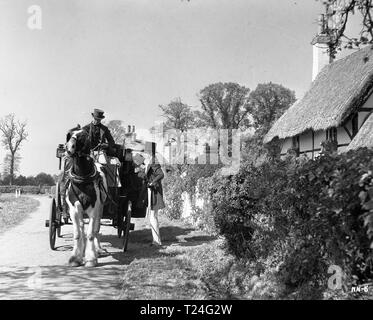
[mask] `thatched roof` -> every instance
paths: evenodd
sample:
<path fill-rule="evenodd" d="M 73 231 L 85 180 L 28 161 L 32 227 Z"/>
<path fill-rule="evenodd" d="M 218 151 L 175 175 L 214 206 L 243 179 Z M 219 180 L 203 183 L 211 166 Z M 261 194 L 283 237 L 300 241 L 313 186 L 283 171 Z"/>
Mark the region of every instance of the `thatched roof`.
<path fill-rule="evenodd" d="M 316 131 L 338 126 L 357 108 L 363 104 L 369 96 L 373 87 L 373 50 L 369 46 L 341 59 L 336 61 L 324 67 L 312 83 L 310 88 L 306 93 L 303 98 L 294 103 L 275 123 L 265 137 L 263 142 L 267 143 L 277 136 L 281 139 L 298 135 L 310 129 Z"/>
<path fill-rule="evenodd" d="M 373 147 L 373 114 L 370 114 L 370 115 L 358 132 L 351 142 L 348 146 L 346 151 L 359 148 L 360 147 Z"/>

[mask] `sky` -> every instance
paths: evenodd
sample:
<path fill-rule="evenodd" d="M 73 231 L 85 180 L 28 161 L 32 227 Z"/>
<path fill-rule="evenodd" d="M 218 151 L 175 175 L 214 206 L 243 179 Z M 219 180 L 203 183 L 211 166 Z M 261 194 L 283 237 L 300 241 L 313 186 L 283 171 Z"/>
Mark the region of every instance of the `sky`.
<path fill-rule="evenodd" d="M 64 142 L 66 131 L 78 124 L 85 125 L 91 121 L 91 113 L 94 107 L 102 108 L 108 120 L 117 119 L 144 131 L 161 119 L 159 106 L 177 98 L 192 106 L 199 107 L 198 94 L 205 86 L 217 82 L 236 82 L 254 90 L 257 84 L 270 81 L 281 84 L 295 91 L 298 99 L 304 94 L 311 84 L 312 68 L 312 47 L 310 43 L 317 30 L 317 16 L 324 11 L 319 0 L 190 0 L 63 0 L 0 0 L 0 118 L 12 112 L 22 121 L 27 121 L 28 139 L 21 147 L 20 174 L 28 176 L 43 172 L 54 174 L 58 172 L 58 159 L 54 156 L 57 145 Z M 27 9 L 32 5 L 38 5 L 41 9 L 42 29 L 30 29 L 27 24 L 31 15 Z M 5 155 L 5 149 L 0 147 L 0 166 Z"/>

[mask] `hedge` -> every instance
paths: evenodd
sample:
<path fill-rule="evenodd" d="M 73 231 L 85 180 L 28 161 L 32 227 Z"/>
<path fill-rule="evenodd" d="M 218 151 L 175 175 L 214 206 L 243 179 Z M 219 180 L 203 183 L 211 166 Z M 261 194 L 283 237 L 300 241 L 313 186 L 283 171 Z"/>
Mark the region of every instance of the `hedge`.
<path fill-rule="evenodd" d="M 15 193 L 16 189 L 21 190 L 21 193 L 34 194 L 43 194 L 50 193 L 51 187 L 49 186 L 17 186 L 13 185 L 11 186 L 0 186 L 0 193 Z"/>
<path fill-rule="evenodd" d="M 297 287 L 304 285 L 315 288 L 325 288 L 329 276 L 327 272 L 329 265 L 339 265 L 346 275 L 345 290 L 348 286 L 370 282 L 373 278 L 373 160 L 373 150 L 362 149 L 338 155 L 326 155 L 311 161 L 291 158 L 269 162 L 256 166 L 249 162 L 244 163 L 237 175 L 220 179 L 212 188 L 212 209 L 214 213 L 214 220 L 220 234 L 226 238 L 228 250 L 240 259 L 254 261 L 271 258 L 272 263 L 278 266 L 279 274 L 288 286 Z"/>

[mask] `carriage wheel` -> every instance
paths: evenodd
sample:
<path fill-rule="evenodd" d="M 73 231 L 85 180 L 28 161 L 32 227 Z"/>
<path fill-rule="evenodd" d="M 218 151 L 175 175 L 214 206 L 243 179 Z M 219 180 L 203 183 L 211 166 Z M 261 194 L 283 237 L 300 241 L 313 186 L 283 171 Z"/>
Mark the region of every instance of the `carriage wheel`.
<path fill-rule="evenodd" d="M 61 230 L 62 212 L 62 204 L 60 192 L 60 184 L 58 181 L 56 184 L 56 191 L 55 198 L 56 204 L 55 202 L 56 208 L 56 221 L 58 221 L 57 232 L 57 236 L 60 237 L 61 237 Z"/>
<path fill-rule="evenodd" d="M 127 249 L 129 239 L 130 225 L 132 209 L 132 205 L 131 201 L 128 201 L 124 224 L 124 226 L 123 249 L 124 253 Z"/>
<path fill-rule="evenodd" d="M 126 197 L 119 197 L 120 205 L 118 210 L 117 211 L 117 232 L 118 238 L 121 238 L 123 234 L 124 230 L 124 215 L 123 211 L 126 204 L 128 208 L 128 202 L 126 201 Z"/>
<path fill-rule="evenodd" d="M 56 232 L 57 230 L 56 225 L 57 211 L 55 199 L 52 199 L 50 207 L 49 224 L 49 236 L 50 248 L 53 250 L 55 250 Z"/>
<path fill-rule="evenodd" d="M 119 218 L 121 219 L 118 219 L 117 232 L 118 238 L 121 238 L 124 230 L 123 224 L 124 226 L 123 219 Z"/>
<path fill-rule="evenodd" d="M 56 220 L 58 223 L 57 227 L 56 228 L 57 232 L 57 236 L 60 237 L 61 237 L 61 229 L 62 215 L 60 211 L 58 209 L 56 215 Z"/>

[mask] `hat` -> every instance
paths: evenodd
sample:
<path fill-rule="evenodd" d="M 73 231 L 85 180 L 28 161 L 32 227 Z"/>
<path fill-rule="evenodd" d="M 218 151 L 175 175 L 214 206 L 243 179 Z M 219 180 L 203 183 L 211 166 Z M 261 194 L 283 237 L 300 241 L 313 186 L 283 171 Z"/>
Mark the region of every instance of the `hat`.
<path fill-rule="evenodd" d="M 104 111 L 100 109 L 94 109 L 94 112 L 92 114 L 93 117 L 99 119 L 103 119 L 106 117 L 102 114 L 104 114 Z"/>
<path fill-rule="evenodd" d="M 138 154 L 135 154 L 132 158 L 133 162 L 137 165 L 145 164 L 144 163 L 145 159 L 142 155 Z"/>

